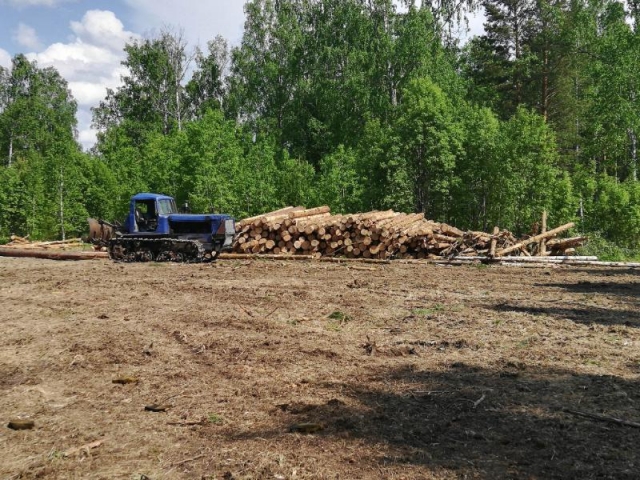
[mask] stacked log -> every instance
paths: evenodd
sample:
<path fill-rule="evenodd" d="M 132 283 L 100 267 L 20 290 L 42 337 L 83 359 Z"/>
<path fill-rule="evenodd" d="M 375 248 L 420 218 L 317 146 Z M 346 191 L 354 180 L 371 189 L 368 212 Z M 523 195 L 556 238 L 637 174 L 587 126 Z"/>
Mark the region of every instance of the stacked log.
<path fill-rule="evenodd" d="M 108 258 L 107 252 L 87 251 L 82 251 L 84 244 L 80 238 L 55 241 L 30 241 L 29 238 L 12 235 L 8 244 L 0 246 L 0 257 L 19 257 L 36 258 L 58 260 L 88 260 Z"/>
<path fill-rule="evenodd" d="M 32 249 L 52 249 L 56 250 L 77 249 L 83 246 L 82 239 L 78 238 L 54 241 L 32 241 L 27 238 L 29 237 L 22 237 L 14 235 L 11 235 L 10 242 L 2 246 L 9 248 Z"/>
<path fill-rule="evenodd" d="M 237 222 L 237 235 L 233 247 L 234 254 L 265 255 L 300 255 L 313 258 L 332 257 L 375 259 L 431 259 L 473 256 L 498 257 L 507 255 L 518 256 L 530 256 L 536 254 L 541 243 L 574 226 L 569 224 L 534 237 L 518 240 L 510 231 L 495 229 L 493 234 L 472 231 L 464 232 L 453 226 L 425 219 L 423 214 L 408 214 L 395 212 L 391 210 L 341 215 L 332 215 L 327 205 L 315 208 L 288 207 Z M 548 253 L 564 254 L 585 240 L 582 236 L 561 241 L 549 240 L 546 244 Z"/>

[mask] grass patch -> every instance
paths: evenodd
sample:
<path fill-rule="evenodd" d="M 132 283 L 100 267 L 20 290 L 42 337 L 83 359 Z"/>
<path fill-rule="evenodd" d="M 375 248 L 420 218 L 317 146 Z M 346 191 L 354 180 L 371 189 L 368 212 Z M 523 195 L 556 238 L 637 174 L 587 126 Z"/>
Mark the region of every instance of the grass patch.
<path fill-rule="evenodd" d="M 210 413 L 208 416 L 208 419 L 209 423 L 214 424 L 220 424 L 224 423 L 224 418 L 219 415 L 214 413 Z"/>
<path fill-rule="evenodd" d="M 326 328 L 332 331 L 339 332 L 343 329 L 341 327 L 348 322 L 352 320 L 352 317 L 345 313 L 340 311 L 335 311 L 329 314 L 327 318 L 331 320 L 328 324 Z"/>
<path fill-rule="evenodd" d="M 412 315 L 417 316 L 426 316 L 445 311 L 445 306 L 442 304 L 438 303 L 429 308 L 420 308 L 412 310 Z"/>
<path fill-rule="evenodd" d="M 327 317 L 330 319 L 340 321 L 338 322 L 343 323 L 351 321 L 352 319 L 349 315 L 344 313 L 345 312 L 338 311 L 334 311 Z"/>

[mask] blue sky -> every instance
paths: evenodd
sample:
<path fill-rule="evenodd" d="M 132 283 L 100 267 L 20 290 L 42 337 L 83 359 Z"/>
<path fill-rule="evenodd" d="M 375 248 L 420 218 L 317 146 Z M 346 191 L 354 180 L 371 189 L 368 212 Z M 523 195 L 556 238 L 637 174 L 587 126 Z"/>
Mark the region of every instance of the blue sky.
<path fill-rule="evenodd" d="M 12 57 L 18 53 L 24 53 L 41 67 L 54 66 L 68 82 L 71 90 L 78 103 L 78 139 L 86 149 L 95 142 L 95 132 L 90 128 L 92 107 L 105 97 L 106 88 L 116 88 L 124 71 L 120 63 L 123 59 L 123 47 L 129 40 L 153 35 L 163 28 L 182 29 L 190 47 L 206 47 L 206 42 L 220 34 L 232 43 L 239 43 L 244 21 L 243 0 L 0 0 L 0 66 L 10 67 Z"/>
<path fill-rule="evenodd" d="M 12 57 L 18 53 L 24 53 L 41 67 L 55 67 L 68 82 L 71 90 L 78 103 L 78 139 L 86 149 L 95 143 L 95 132 L 90 128 L 92 107 L 105 97 L 106 88 L 116 88 L 124 71 L 120 63 L 123 59 L 123 46 L 132 39 L 152 36 L 164 27 L 182 31 L 190 46 L 206 48 L 206 42 L 220 34 L 232 44 L 238 44 L 241 38 L 244 20 L 243 0 L 0 0 L 0 66 L 10 67 Z M 470 27 L 474 33 L 481 29 L 481 21 L 475 20 Z"/>

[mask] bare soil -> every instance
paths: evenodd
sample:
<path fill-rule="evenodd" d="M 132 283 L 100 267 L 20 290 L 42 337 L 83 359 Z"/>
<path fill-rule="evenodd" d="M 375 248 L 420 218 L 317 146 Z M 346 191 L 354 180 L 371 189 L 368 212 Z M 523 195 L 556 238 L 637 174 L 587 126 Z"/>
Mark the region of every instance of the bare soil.
<path fill-rule="evenodd" d="M 103 261 L 70 263 L 0 257 L 0 478 L 105 479 L 366 479 L 525 478 L 636 479 L 640 474 L 640 428 L 579 416 L 569 410 L 640 422 L 640 270 L 589 268 L 442 267 L 430 265 L 340 265 L 275 261 L 221 262 L 209 265 L 119 264 Z M 15 431 L 6 427 L 10 419 L 34 419 L 35 429 Z M 163 413 L 144 410 L 153 403 L 167 406 Z M 112 382 L 125 376 L 139 381 L 123 385 Z M 66 454 L 67 450 L 102 441 L 99 445 Z"/>

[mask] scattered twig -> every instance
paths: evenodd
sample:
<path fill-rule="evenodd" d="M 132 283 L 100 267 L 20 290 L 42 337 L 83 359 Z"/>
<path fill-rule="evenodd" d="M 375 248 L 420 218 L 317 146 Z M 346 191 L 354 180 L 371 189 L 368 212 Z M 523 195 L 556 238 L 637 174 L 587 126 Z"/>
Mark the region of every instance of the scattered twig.
<path fill-rule="evenodd" d="M 171 465 L 174 467 L 180 466 L 190 462 L 198 460 L 206 456 L 204 455 L 206 454 L 200 454 L 200 455 L 190 458 L 184 460 L 173 464 Z"/>
<path fill-rule="evenodd" d="M 163 399 L 155 404 L 153 405 L 165 405 L 169 402 L 168 401 L 177 397 L 184 396 L 182 395 L 186 392 L 184 390 L 179 393 L 168 396 Z"/>
<path fill-rule="evenodd" d="M 280 306 L 276 306 L 273 310 L 268 313 L 264 318 L 265 320 L 269 317 L 276 311 L 280 308 Z"/>
<path fill-rule="evenodd" d="M 363 271 L 376 271 L 379 269 L 375 267 L 365 267 L 359 266 L 355 265 L 357 266 L 349 266 L 348 268 L 352 270 Z"/>
<path fill-rule="evenodd" d="M 68 457 L 73 456 L 82 452 L 89 454 L 90 450 L 98 447 L 103 444 L 104 440 L 99 440 L 79 447 L 71 448 L 63 452 L 63 457 Z"/>
<path fill-rule="evenodd" d="M 436 394 L 445 394 L 454 393 L 451 391 L 426 391 L 416 390 L 418 391 L 413 391 L 410 393 L 415 394 L 419 394 L 428 396 Z"/>
<path fill-rule="evenodd" d="M 564 411 L 571 414 L 588 418 L 596 420 L 603 421 L 636 428 L 640 428 L 640 423 L 630 421 L 609 416 L 596 414 L 568 409 L 564 409 Z"/>
<path fill-rule="evenodd" d="M 167 425 L 176 426 L 199 426 L 204 424 L 204 420 L 199 420 L 201 421 L 195 421 L 175 422 L 168 422 Z"/>
<path fill-rule="evenodd" d="M 475 409 L 485 400 L 486 396 L 487 395 L 483 394 L 480 399 L 479 399 L 473 403 L 473 408 Z"/>
<path fill-rule="evenodd" d="M 238 304 L 235 305 L 250 317 L 252 318 L 255 316 L 251 312 L 240 305 Z"/>

